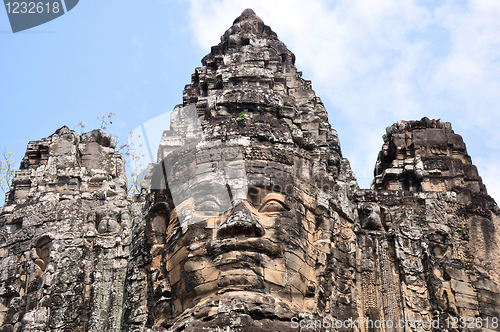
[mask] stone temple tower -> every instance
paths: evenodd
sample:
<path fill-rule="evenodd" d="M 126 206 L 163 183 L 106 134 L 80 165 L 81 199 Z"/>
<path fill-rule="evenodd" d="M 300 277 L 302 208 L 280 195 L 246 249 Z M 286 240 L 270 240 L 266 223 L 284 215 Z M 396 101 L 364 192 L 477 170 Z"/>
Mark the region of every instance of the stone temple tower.
<path fill-rule="evenodd" d="M 245 10 L 204 58 L 183 92 L 183 103 L 173 108 L 170 129 L 164 132 L 158 151 L 158 161 L 149 166 L 141 195 L 127 194 L 123 160 L 109 135 L 97 130 L 80 135 L 63 126 L 47 139 L 30 142 L 4 207 L 0 211 L 0 331 L 333 331 L 448 331 L 461 329 L 465 321 L 470 330 L 500 331 L 500 219 L 500 210 L 486 190 L 460 136 L 454 133 L 450 123 L 439 120 L 400 121 L 388 127 L 376 165 L 371 189 L 360 189 L 347 159 L 343 157 L 337 132 L 330 126 L 325 106 L 295 66 L 295 56 L 250 8 Z"/>

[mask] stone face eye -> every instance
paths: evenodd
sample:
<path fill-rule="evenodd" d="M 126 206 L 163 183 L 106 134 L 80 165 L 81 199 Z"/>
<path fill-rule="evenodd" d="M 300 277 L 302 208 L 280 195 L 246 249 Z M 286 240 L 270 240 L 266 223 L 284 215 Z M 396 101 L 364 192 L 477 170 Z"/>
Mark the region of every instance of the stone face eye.
<path fill-rule="evenodd" d="M 280 212 L 288 210 L 286 206 L 282 202 L 273 199 L 266 202 L 259 210 L 259 212 L 264 213 Z"/>
<path fill-rule="evenodd" d="M 196 212 L 197 212 L 205 216 L 211 216 L 218 215 L 221 211 L 221 207 L 215 200 L 211 199 L 210 199 L 205 201 L 201 202 L 196 205 Z"/>

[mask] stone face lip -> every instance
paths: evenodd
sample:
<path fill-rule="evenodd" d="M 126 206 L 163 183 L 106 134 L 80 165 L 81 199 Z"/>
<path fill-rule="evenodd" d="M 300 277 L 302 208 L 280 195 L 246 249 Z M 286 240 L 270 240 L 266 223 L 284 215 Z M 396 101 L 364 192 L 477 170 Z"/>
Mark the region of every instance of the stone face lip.
<path fill-rule="evenodd" d="M 170 130 L 164 132 L 158 152 L 158 163 L 149 165 L 141 196 L 127 194 L 123 158 L 116 150 L 112 137 L 98 129 L 81 135 L 63 126 L 48 138 L 30 142 L 4 207 L 0 209 L 0 331 L 148 332 L 153 331 L 330 331 L 336 322 L 349 323 L 338 330 L 374 330 L 362 321 L 384 322 L 386 332 L 401 332 L 400 323 L 425 325 L 407 330 L 444 330 L 459 317 L 481 317 L 484 330 L 493 331 L 500 312 L 500 209 L 488 194 L 460 136 L 454 133 L 450 123 L 437 120 L 400 121 L 387 128 L 377 161 L 371 190 L 359 189 L 347 159 L 342 156 L 337 132 L 330 127 L 326 110 L 310 84 L 295 67 L 295 57 L 251 9 L 246 9 L 204 58 L 183 93 L 183 102 L 172 111 Z"/>

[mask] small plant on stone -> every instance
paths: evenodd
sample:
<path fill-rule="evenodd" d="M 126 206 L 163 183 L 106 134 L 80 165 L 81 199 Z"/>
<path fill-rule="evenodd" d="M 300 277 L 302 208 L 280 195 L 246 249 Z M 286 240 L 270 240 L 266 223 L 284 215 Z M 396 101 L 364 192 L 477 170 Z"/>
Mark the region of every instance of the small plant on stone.
<path fill-rule="evenodd" d="M 10 187 L 15 173 L 14 168 L 15 170 L 15 163 L 11 160 L 12 152 L 6 152 L 5 150 L 1 150 L 0 163 L 0 187 L 5 195 L 10 191 Z"/>
<path fill-rule="evenodd" d="M 124 160 L 126 164 L 126 167 L 130 169 L 130 175 L 128 179 L 128 184 L 127 191 L 130 193 L 139 194 L 141 190 L 143 179 L 144 166 L 140 160 L 146 155 L 141 154 L 136 150 L 135 145 L 135 141 L 141 138 L 141 135 L 138 135 L 135 139 L 131 131 L 129 137 L 126 143 L 119 147 L 118 151 L 124 155 Z M 139 148 L 141 148 L 143 144 L 139 144 Z"/>
<path fill-rule="evenodd" d="M 105 130 L 107 129 L 107 126 L 113 123 L 111 119 L 114 116 L 116 116 L 116 113 L 111 112 L 106 115 L 102 115 L 99 119 L 99 117 L 96 117 L 96 120 L 100 120 L 101 122 L 101 124 L 100 129 Z"/>
<path fill-rule="evenodd" d="M 84 129 L 87 124 L 85 122 L 81 121 L 77 124 L 77 127 L 80 127 L 80 135 L 83 134 Z"/>
<path fill-rule="evenodd" d="M 116 116 L 116 113 L 111 112 L 106 115 L 98 116 L 94 119 L 101 122 L 100 123 L 100 127 L 98 127 L 102 130 L 107 130 L 107 126 L 113 124 L 112 120 L 110 119 L 114 116 Z M 76 126 L 80 128 L 80 135 L 81 135 L 86 132 L 85 129 L 87 123 L 82 121 L 79 121 Z M 116 134 L 112 134 L 111 132 L 111 138 L 113 142 L 117 145 L 118 145 L 118 135 Z"/>
<path fill-rule="evenodd" d="M 236 121 L 242 121 L 246 120 L 246 113 L 239 113 L 238 118 L 237 116 Z"/>
<path fill-rule="evenodd" d="M 130 193 L 140 193 L 143 178 L 142 175 L 144 168 L 140 160 L 144 156 L 137 152 L 135 148 L 135 141 L 141 137 L 140 135 L 136 138 L 133 137 L 133 132 L 131 132 L 126 143 L 120 146 L 118 141 L 120 137 L 116 134 L 110 134 L 112 140 L 118 148 L 116 150 L 122 154 L 125 162 L 125 167 L 130 170 L 130 176 L 128 176 L 128 182 L 127 191 Z M 99 129 L 106 131 L 109 125 L 113 124 L 112 117 L 116 116 L 116 113 L 111 112 L 106 115 L 98 116 L 95 119 L 101 123 Z M 86 122 L 80 121 L 77 125 L 80 129 L 80 134 L 85 133 Z M 141 143 L 138 147 L 142 147 Z"/>

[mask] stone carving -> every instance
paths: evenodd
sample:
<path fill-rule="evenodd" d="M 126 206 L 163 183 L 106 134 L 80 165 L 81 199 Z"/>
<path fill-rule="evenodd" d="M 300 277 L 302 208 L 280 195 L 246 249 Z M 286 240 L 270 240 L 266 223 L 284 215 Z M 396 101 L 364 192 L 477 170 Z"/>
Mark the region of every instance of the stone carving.
<path fill-rule="evenodd" d="M 330 127 L 324 105 L 294 65 L 295 56 L 250 8 L 239 16 L 197 68 L 183 94 L 183 103 L 173 109 L 170 130 L 164 132 L 158 151 L 158 162 L 149 166 L 141 196 L 127 194 L 123 160 L 109 135 L 97 130 L 81 135 L 64 127 L 43 140 L 30 142 L 4 207 L 0 211 L 0 331 L 331 331 L 332 327 L 338 331 L 406 331 L 457 330 L 450 324 L 462 317 L 473 317 L 475 325 L 481 318 L 484 331 L 500 331 L 500 236 L 500 209 L 488 194 L 460 136 L 453 132 L 451 124 L 437 120 L 401 121 L 387 128 L 383 146 L 376 163 L 372 189 L 359 189 L 349 163 L 342 155 L 336 131 Z"/>
<path fill-rule="evenodd" d="M 251 10 L 246 10 L 222 38 L 221 44 L 203 61 L 204 67 L 197 69 L 191 85 L 185 89 L 185 105 L 176 107 L 172 116 L 171 130 L 164 133 L 159 151 L 160 165 L 151 168 L 152 211 L 149 220 L 152 230 L 156 219 L 169 220 L 165 242 L 152 241 L 155 254 L 151 274 L 168 280 L 173 302 L 171 311 L 155 310 L 152 319 L 154 328 L 172 325 L 179 326 L 195 318 L 206 317 L 212 327 L 230 319 L 234 311 L 244 313 L 248 320 L 273 319 L 266 327 L 281 330 L 287 329 L 279 320 L 289 320 L 303 312 L 324 315 L 326 296 L 321 284 L 328 273 L 325 266 L 332 249 L 333 227 L 339 214 L 331 207 L 330 200 L 337 186 L 340 191 L 349 192 L 356 185 L 352 174 L 343 175 L 344 179 L 338 180 L 340 162 L 349 170 L 348 163 L 341 156 L 336 133 L 324 122 L 326 111 L 310 87 L 310 82 L 304 81 L 293 65 L 294 56 Z M 337 201 L 352 211 L 347 197 L 337 197 Z M 152 292 L 165 285 L 152 281 Z M 158 217 L 159 207 L 165 207 L 163 216 Z"/>
<path fill-rule="evenodd" d="M 120 330 L 123 294 L 133 220 L 140 222 L 142 202 L 126 194 L 126 182 L 122 157 L 115 151 L 110 135 L 97 130 L 80 136 L 64 126 L 49 138 L 29 143 L 27 152 L 13 183 L 13 188 L 1 213 L 0 220 L 2 241 L 1 246 L 0 307 L 5 309 L 0 315 L 0 328 L 4 331 L 59 331 Z"/>

